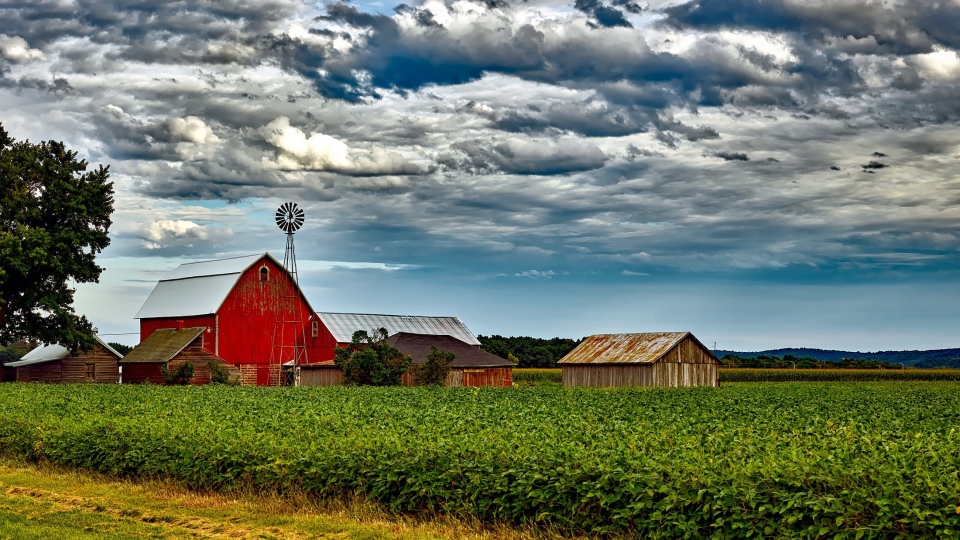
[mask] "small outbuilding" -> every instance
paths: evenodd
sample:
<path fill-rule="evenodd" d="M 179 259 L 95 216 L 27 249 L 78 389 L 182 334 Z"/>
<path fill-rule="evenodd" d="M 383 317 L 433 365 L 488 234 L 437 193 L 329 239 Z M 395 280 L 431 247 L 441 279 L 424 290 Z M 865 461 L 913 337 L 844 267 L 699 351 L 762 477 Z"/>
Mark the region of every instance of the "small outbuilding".
<path fill-rule="evenodd" d="M 119 360 L 124 356 L 98 337 L 92 349 L 85 352 L 79 351 L 74 355 L 66 347 L 56 344 L 46 345 L 33 349 L 17 361 L 6 364 L 5 368 L 16 369 L 16 381 L 24 382 L 71 383 L 119 383 L 120 377 Z"/>
<path fill-rule="evenodd" d="M 162 366 L 170 373 L 175 373 L 180 367 L 189 362 L 193 365 L 194 373 L 189 383 L 195 385 L 211 383 L 212 365 L 217 365 L 228 373 L 230 379 L 239 379 L 240 370 L 214 354 L 204 347 L 203 336 L 208 327 L 193 327 L 189 328 L 162 328 L 154 330 L 149 336 L 127 354 L 120 363 L 123 369 L 123 383 L 136 384 L 146 382 L 157 384 L 165 384 Z"/>
<path fill-rule="evenodd" d="M 439 335 L 399 332 L 389 337 L 386 342 L 402 353 L 412 356 L 413 365 L 427 363 L 427 358 L 433 347 L 454 354 L 454 359 L 451 363 L 446 386 L 455 387 L 511 386 L 514 363 L 482 350 L 468 343 L 448 335 Z M 408 373 L 403 376 L 403 384 L 410 387 L 414 384 L 412 373 Z"/>
<path fill-rule="evenodd" d="M 584 386 L 607 387 L 631 386 L 667 387 L 718 386 L 720 362 L 715 355 L 689 332 L 659 332 L 655 333 L 605 334 L 590 336 L 558 362 L 562 370 L 563 386 Z"/>

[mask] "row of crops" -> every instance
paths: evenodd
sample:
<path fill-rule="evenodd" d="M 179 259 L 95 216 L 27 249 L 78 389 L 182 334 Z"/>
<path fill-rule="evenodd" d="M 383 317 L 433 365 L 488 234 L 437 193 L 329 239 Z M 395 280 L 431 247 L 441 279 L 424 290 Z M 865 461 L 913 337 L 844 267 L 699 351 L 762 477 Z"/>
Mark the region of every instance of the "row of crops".
<path fill-rule="evenodd" d="M 225 490 L 239 487 L 338 496 L 359 492 L 398 512 L 435 512 L 474 516 L 480 520 L 539 524 L 570 532 L 659 538 L 814 537 L 957 537 L 960 526 L 960 382 L 886 383 L 792 383 L 681 389 L 447 388 L 297 388 L 181 387 L 9 384 L 0 387 L 0 449 L 8 454 L 124 476 L 170 478 L 198 488 Z"/>
<path fill-rule="evenodd" d="M 944 369 L 921 370 L 847 369 L 771 369 L 721 368 L 720 373 L 720 382 L 775 382 L 808 381 L 830 382 L 853 381 L 865 382 L 870 381 L 960 381 L 960 370 Z M 562 383 L 560 368 L 534 368 L 532 369 L 514 369 L 513 380 L 519 383 Z"/>

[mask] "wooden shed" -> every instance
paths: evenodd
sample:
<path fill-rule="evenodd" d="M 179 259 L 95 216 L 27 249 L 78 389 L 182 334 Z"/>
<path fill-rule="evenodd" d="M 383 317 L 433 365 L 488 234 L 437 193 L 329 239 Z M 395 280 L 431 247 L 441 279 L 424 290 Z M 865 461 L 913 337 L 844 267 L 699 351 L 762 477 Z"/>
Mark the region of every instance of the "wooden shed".
<path fill-rule="evenodd" d="M 30 351 L 19 360 L 5 365 L 16 370 L 16 380 L 22 382 L 70 383 L 118 383 L 120 378 L 120 370 L 118 362 L 123 356 L 97 336 L 95 344 L 91 350 L 85 352 L 79 351 L 75 356 L 65 347 L 55 344 L 38 347 Z"/>
<path fill-rule="evenodd" d="M 123 369 L 123 384 L 134 384 L 146 382 L 164 384 L 165 378 L 160 367 L 165 367 L 169 373 L 174 373 L 185 363 L 190 362 L 194 368 L 194 373 L 189 383 L 196 385 L 211 383 L 211 365 L 215 364 L 226 370 L 232 379 L 239 379 L 240 370 L 217 356 L 204 347 L 203 334 L 207 331 L 206 327 L 193 327 L 178 329 L 163 328 L 153 331 L 149 336 L 126 355 L 120 362 Z"/>
<path fill-rule="evenodd" d="M 590 336 L 558 362 L 562 370 L 563 386 L 594 386 L 601 387 L 634 386 L 665 387 L 718 386 L 720 362 L 715 355 L 689 332 L 659 332 L 655 333 L 607 334 Z"/>
<path fill-rule="evenodd" d="M 514 363 L 482 350 L 449 335 L 437 335 L 400 332 L 389 337 L 386 342 L 403 353 L 411 356 L 414 364 L 424 364 L 433 347 L 443 351 L 455 354 L 447 380 L 446 386 L 453 387 L 511 386 Z M 412 373 L 408 373 L 403 376 L 403 384 L 410 387 L 414 384 Z"/>
<path fill-rule="evenodd" d="M 342 370 L 331 361 L 327 361 L 300 366 L 296 382 L 296 386 L 337 386 L 343 384 L 343 375 Z"/>

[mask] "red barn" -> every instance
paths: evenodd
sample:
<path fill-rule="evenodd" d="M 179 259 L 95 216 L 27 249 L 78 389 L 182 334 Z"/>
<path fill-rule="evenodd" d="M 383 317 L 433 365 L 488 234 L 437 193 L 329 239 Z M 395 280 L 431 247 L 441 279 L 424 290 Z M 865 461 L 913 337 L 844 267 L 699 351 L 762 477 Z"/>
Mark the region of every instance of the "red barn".
<path fill-rule="evenodd" d="M 140 320 L 141 343 L 159 328 L 206 328 L 198 340 L 200 347 L 240 369 L 242 385 L 279 385 L 281 365 L 293 359 L 293 347 L 298 339 L 306 346 L 306 358 L 301 358 L 297 363 L 311 363 L 333 359 L 336 342 L 327 332 L 320 333 L 320 323 L 302 292 L 279 262 L 267 253 L 265 254 L 183 264 L 160 280 L 135 317 Z"/>

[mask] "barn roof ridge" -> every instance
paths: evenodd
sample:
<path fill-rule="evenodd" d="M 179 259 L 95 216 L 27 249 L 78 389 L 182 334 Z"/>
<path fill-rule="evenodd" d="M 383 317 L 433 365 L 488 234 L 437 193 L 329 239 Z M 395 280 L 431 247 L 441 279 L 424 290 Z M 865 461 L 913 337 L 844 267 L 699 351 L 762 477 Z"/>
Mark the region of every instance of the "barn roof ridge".
<path fill-rule="evenodd" d="M 387 342 L 402 352 L 411 356 L 414 364 L 426 363 L 430 351 L 429 346 L 435 346 L 440 350 L 451 352 L 456 356 L 450 366 L 455 368 L 488 367 L 515 367 L 514 363 L 471 345 L 454 336 L 443 334 L 427 334 L 403 331 L 395 333 L 388 337 Z"/>
<path fill-rule="evenodd" d="M 649 332 L 606 334 L 592 334 L 557 363 L 564 364 L 580 364 L 603 363 L 642 364 L 656 362 L 672 350 L 687 337 L 691 338 L 716 361 L 716 356 L 708 349 L 689 331 L 681 332 Z"/>
<path fill-rule="evenodd" d="M 326 311 L 322 312 L 315 312 L 319 314 L 321 313 L 335 315 L 365 315 L 372 316 L 395 317 L 425 318 L 436 318 L 459 319 L 459 316 L 445 315 L 403 315 L 380 313 L 370 313 L 348 312 L 335 312 Z M 404 332 L 408 334 L 412 332 Z"/>

